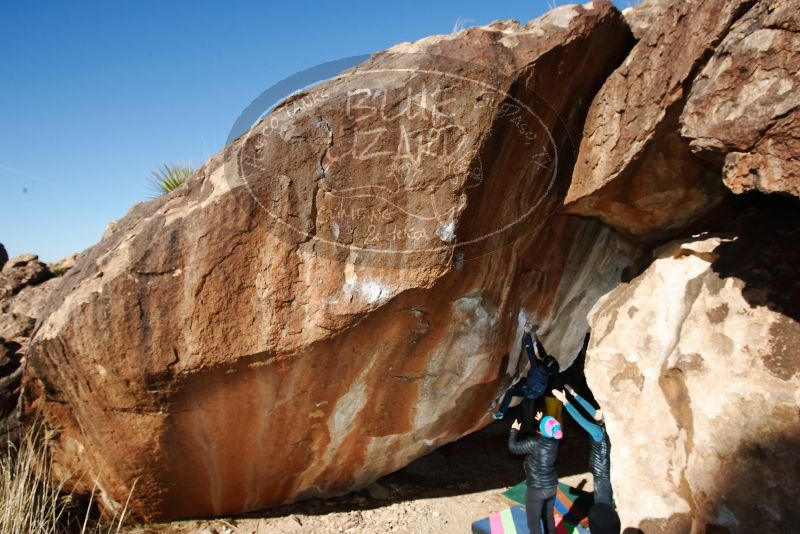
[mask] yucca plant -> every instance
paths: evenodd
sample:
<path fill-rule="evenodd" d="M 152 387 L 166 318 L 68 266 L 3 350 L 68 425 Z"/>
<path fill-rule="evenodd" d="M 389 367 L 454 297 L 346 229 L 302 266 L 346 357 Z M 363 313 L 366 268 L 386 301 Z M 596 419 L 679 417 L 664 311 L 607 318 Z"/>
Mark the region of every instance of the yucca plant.
<path fill-rule="evenodd" d="M 151 173 L 149 181 L 152 189 L 158 195 L 169 193 L 184 184 L 187 179 L 195 172 L 195 168 L 191 164 L 179 163 L 175 164 L 165 163 L 160 167 L 154 169 Z"/>

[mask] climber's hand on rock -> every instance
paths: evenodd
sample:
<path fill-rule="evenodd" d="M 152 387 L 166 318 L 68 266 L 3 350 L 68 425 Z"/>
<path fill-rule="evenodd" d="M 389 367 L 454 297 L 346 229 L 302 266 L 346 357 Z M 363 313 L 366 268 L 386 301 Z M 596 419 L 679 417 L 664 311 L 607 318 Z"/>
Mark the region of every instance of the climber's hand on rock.
<path fill-rule="evenodd" d="M 518 431 L 521 430 L 521 423 L 516 419 L 515 419 L 511 426 L 511 428 Z"/>

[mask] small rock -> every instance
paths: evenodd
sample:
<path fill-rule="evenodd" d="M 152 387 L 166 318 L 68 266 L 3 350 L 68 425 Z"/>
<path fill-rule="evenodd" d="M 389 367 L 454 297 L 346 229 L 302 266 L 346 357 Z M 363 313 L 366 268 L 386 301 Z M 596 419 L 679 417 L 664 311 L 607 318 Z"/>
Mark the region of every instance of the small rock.
<path fill-rule="evenodd" d="M 13 361 L 12 356 L 15 351 L 9 346 L 7 346 L 2 338 L 0 338 L 0 368 L 4 367 Z"/>
<path fill-rule="evenodd" d="M 56 262 L 49 264 L 48 266 L 51 272 L 56 276 L 61 276 L 73 267 L 77 261 L 78 255 L 76 252 L 67 256 Z"/>
<path fill-rule="evenodd" d="M 4 265 L 4 271 L 8 269 L 16 268 L 20 268 L 25 266 L 30 263 L 38 262 L 38 256 L 33 254 L 27 253 L 18 256 L 7 261 L 8 265 Z"/>
<path fill-rule="evenodd" d="M 391 491 L 378 483 L 374 483 L 366 488 L 371 498 L 378 500 L 391 500 Z"/>
<path fill-rule="evenodd" d="M 52 276 L 49 270 L 45 264 L 38 260 L 38 256 L 31 254 L 24 254 L 7 261 L 0 272 L 0 299 L 10 297 L 27 285 L 34 285 L 43 282 Z"/>
<path fill-rule="evenodd" d="M 16 341 L 20 338 L 27 338 L 31 333 L 35 324 L 35 320 L 29 317 L 20 314 L 12 313 L 4 313 L 0 315 L 0 337 L 8 340 L 12 340 Z"/>

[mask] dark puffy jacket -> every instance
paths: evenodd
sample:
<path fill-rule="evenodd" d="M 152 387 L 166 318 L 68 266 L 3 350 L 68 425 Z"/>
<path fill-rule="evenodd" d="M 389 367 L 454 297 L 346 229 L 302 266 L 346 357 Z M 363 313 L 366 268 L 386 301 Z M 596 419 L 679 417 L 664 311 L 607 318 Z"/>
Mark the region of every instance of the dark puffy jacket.
<path fill-rule="evenodd" d="M 603 434 L 603 438 L 599 441 L 590 440 L 591 447 L 590 451 L 589 464 L 590 469 L 595 479 L 600 478 L 610 480 L 610 462 L 611 444 L 607 433 L 602 426 Z"/>
<path fill-rule="evenodd" d="M 559 371 L 559 366 L 557 361 L 552 356 L 548 355 L 538 337 L 534 341 L 530 333 L 525 333 L 523 337 L 524 346 L 530 363 L 530 369 L 527 375 L 526 380 L 527 389 L 531 392 L 530 397 L 535 398 L 544 394 L 548 387 L 551 375 L 557 375 Z M 537 359 L 537 353 L 541 359 Z"/>
<path fill-rule="evenodd" d="M 568 401 L 565 405 L 567 411 L 580 426 L 589 434 L 591 446 L 589 460 L 589 468 L 596 479 L 599 478 L 610 480 L 610 457 L 611 447 L 610 440 L 604 425 L 591 421 L 580 412 L 573 403 Z M 597 409 L 579 395 L 575 395 L 574 400 L 578 404 L 589 414 L 594 414 Z"/>
<path fill-rule="evenodd" d="M 559 441 L 539 435 L 517 442 L 517 431 L 512 429 L 509 435 L 508 443 L 509 451 L 513 454 L 526 455 L 524 465 L 527 486 L 539 489 L 555 488 L 558 484 L 558 478 L 555 467 Z"/>

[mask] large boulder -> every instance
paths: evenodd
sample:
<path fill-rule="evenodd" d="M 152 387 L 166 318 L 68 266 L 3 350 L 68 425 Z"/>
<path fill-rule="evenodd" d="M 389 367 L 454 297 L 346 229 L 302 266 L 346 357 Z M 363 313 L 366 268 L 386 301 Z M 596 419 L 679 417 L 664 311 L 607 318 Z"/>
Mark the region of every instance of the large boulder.
<path fill-rule="evenodd" d="M 691 140 L 692 149 L 705 157 L 724 161 L 723 176 L 725 185 L 736 193 L 758 190 L 767 193 L 783 193 L 800 196 L 800 115 L 800 81 L 797 74 L 800 69 L 800 7 L 796 2 L 763 0 L 752 7 L 735 25 L 716 49 L 713 56 L 694 82 L 681 118 L 683 136 Z"/>
<path fill-rule="evenodd" d="M 800 524 L 796 492 L 800 461 L 800 308 L 800 211 L 796 202 L 784 206 L 764 205 L 761 212 L 750 213 L 723 232 L 672 243 L 659 250 L 657 258 L 643 274 L 606 295 L 595 305 L 590 317 L 593 333 L 587 356 L 586 372 L 589 384 L 604 411 L 612 444 L 612 483 L 623 524 L 640 528 L 645 532 L 781 532 Z"/>
<path fill-rule="evenodd" d="M 632 22 L 639 41 L 621 66 L 612 74 L 594 99 L 587 117 L 573 178 L 565 203 L 566 212 L 598 218 L 636 240 L 652 240 L 679 233 L 722 201 L 726 191 L 720 180 L 718 166 L 693 154 L 687 141 L 680 137 L 679 117 L 686 101 L 687 90 L 698 71 L 708 59 L 709 52 L 726 34 L 734 22 L 739 19 L 753 0 L 659 1 L 652 0 L 626 14 Z"/>
<path fill-rule="evenodd" d="M 619 12 L 607 1 L 564 7 L 524 26 L 510 20 L 398 46 L 341 75 L 286 100 L 172 194 L 135 207 L 67 272 L 42 315 L 29 355 L 25 388 L 31 405 L 58 431 L 51 450 L 55 472 L 77 491 L 89 493 L 95 485 L 108 512 L 127 504 L 134 515 L 148 519 L 233 513 L 360 487 L 487 423 L 491 405 L 520 368 L 519 338 L 524 320 L 536 315 L 551 349 L 566 366 L 580 349 L 586 314 L 596 299 L 626 275 L 636 250 L 597 222 L 556 214 L 567 189 L 583 119 L 593 94 L 628 51 L 632 39 Z"/>

